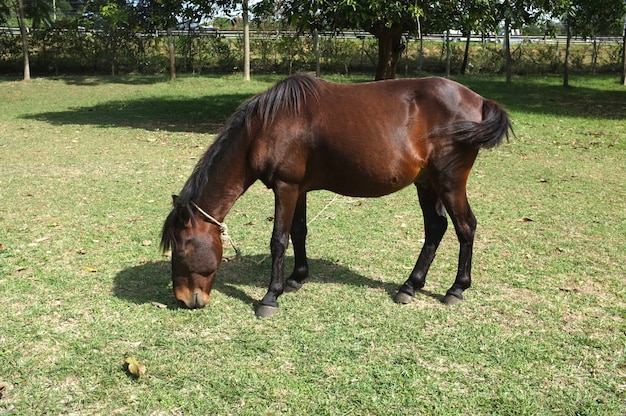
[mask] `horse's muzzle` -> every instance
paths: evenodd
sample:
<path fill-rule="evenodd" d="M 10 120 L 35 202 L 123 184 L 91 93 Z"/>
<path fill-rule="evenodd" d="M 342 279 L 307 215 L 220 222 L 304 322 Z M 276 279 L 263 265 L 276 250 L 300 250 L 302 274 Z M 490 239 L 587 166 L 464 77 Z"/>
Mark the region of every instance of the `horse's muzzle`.
<path fill-rule="evenodd" d="M 210 295 L 206 295 L 206 294 L 202 292 L 196 291 L 197 292 L 191 293 L 187 296 L 177 296 L 177 299 L 180 305 L 181 306 L 190 309 L 199 309 L 205 307 L 209 303 L 210 299 Z"/>

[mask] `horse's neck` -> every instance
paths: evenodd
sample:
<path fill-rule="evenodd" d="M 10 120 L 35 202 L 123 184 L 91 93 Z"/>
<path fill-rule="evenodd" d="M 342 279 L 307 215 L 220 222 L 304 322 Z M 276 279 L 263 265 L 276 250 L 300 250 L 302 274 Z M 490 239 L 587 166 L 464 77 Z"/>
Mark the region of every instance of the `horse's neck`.
<path fill-rule="evenodd" d="M 218 220 L 222 222 L 236 201 L 247 189 L 254 181 L 250 176 L 245 157 L 246 152 L 236 152 L 230 157 L 226 157 L 221 160 L 211 168 L 210 179 L 204 188 L 197 203 Z"/>

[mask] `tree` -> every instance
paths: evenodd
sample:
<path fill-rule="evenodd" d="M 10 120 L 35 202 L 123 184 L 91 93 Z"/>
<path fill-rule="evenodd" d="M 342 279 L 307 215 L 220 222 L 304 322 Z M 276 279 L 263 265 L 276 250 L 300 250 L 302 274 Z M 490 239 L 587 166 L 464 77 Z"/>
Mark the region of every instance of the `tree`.
<path fill-rule="evenodd" d="M 273 0 L 263 0 L 258 10 L 278 10 L 285 20 L 301 30 L 326 30 L 339 31 L 343 29 L 351 29 L 360 28 L 374 35 L 377 40 L 378 48 L 378 62 L 375 79 L 377 80 L 395 77 L 398 62 L 404 47 L 402 36 L 404 32 L 415 30 L 417 23 L 417 18 L 423 14 L 423 4 L 416 0 L 288 0 L 281 1 Z"/>
<path fill-rule="evenodd" d="M 626 86 L 626 15 L 624 18 L 624 24 L 622 42 L 622 58 L 621 83 L 622 85 Z"/>
<path fill-rule="evenodd" d="M 26 82 L 30 81 L 31 77 L 30 72 L 30 60 L 29 55 L 28 36 L 26 28 L 25 15 L 25 9 L 23 0 L 17 0 L 16 6 L 19 23 L 21 39 L 23 53 L 24 63 L 23 80 Z"/>
<path fill-rule="evenodd" d="M 250 13 L 249 0 L 194 0 L 206 2 L 211 7 L 205 7 L 205 11 L 209 11 L 213 12 L 218 8 L 223 12 L 230 15 L 241 6 L 241 16 L 243 28 L 243 81 L 249 81 L 250 79 L 250 28 Z"/>
<path fill-rule="evenodd" d="M 568 9 L 564 15 L 564 19 L 566 31 L 566 44 L 564 64 L 563 81 L 563 87 L 569 87 L 569 59 L 571 50 L 571 46 L 572 30 L 571 31 L 572 23 L 571 25 L 572 17 L 572 10 Z"/>
<path fill-rule="evenodd" d="M 375 36 L 378 43 L 378 64 L 375 79 L 378 80 L 390 78 L 395 78 L 398 61 L 405 47 L 401 40 L 403 32 L 415 29 L 417 18 L 423 14 L 423 9 L 411 1 L 389 1 L 381 0 L 368 4 L 373 12 L 370 16 L 366 8 L 369 1 L 363 1 L 362 8 L 366 10 L 362 15 L 354 14 L 355 19 L 353 24 L 358 25 Z"/>
<path fill-rule="evenodd" d="M 465 74 L 469 60 L 470 35 L 473 33 L 487 33 L 495 31 L 498 24 L 494 7 L 495 2 L 492 0 L 443 0 L 430 3 L 424 12 L 425 26 L 425 30 L 430 33 L 448 33 L 449 30 L 459 30 L 466 39 L 463 60 L 460 70 L 461 75 Z M 448 75 L 450 63 L 449 48 L 450 37 L 446 35 L 446 70 Z"/>
<path fill-rule="evenodd" d="M 445 50 L 446 54 L 445 59 L 446 77 L 450 77 L 451 65 L 450 30 L 457 28 L 456 16 L 457 14 L 457 2 L 450 0 L 440 1 L 432 2 L 424 12 L 425 26 L 426 31 L 430 33 L 445 33 Z"/>
<path fill-rule="evenodd" d="M 504 22 L 504 48 L 505 62 L 506 82 L 508 86 L 511 82 L 512 74 L 512 60 L 510 46 L 510 34 L 512 29 L 522 29 L 524 26 L 533 24 L 548 15 L 555 10 L 560 10 L 562 6 L 571 0 L 503 0 L 495 5 L 495 10 L 497 10 L 497 19 Z"/>
<path fill-rule="evenodd" d="M 236 6 L 240 0 L 138 0 L 136 7 L 139 9 L 144 29 L 150 29 L 167 30 L 170 80 L 175 80 L 176 76 L 175 49 L 173 31 L 179 24 L 180 21 L 186 24 L 199 23 L 204 17 L 211 17 L 220 9 L 227 11 Z"/>
<path fill-rule="evenodd" d="M 249 24 L 249 15 L 248 0 L 242 0 L 242 15 L 244 34 L 244 73 L 243 77 L 244 81 L 250 81 L 250 47 Z"/>
<path fill-rule="evenodd" d="M 497 23 L 493 17 L 492 8 L 493 2 L 489 0 L 460 0 L 458 4 L 456 16 L 457 24 L 458 28 L 466 38 L 464 54 L 463 60 L 460 71 L 461 75 L 465 75 L 468 64 L 469 58 L 470 37 L 473 32 L 480 32 L 484 34 L 490 31 L 496 31 Z"/>
<path fill-rule="evenodd" d="M 574 36 L 581 36 L 587 38 L 591 38 L 595 40 L 596 36 L 612 34 L 618 32 L 622 21 L 622 17 L 626 11 L 626 5 L 623 0 L 552 0 L 552 16 L 560 19 L 565 26 L 567 40 L 563 73 L 563 87 L 569 87 L 569 62 L 571 39 Z M 593 59 L 595 65 L 595 57 L 597 53 L 597 45 L 594 41 L 594 48 Z"/>
<path fill-rule="evenodd" d="M 118 55 L 124 36 L 131 36 L 131 30 L 130 15 L 131 9 L 122 1 L 117 2 L 109 2 L 99 7 L 99 14 L 103 31 L 97 33 L 105 40 L 107 60 L 111 67 L 111 75 L 115 75 L 118 61 Z"/>
<path fill-rule="evenodd" d="M 574 35 L 593 39 L 598 36 L 611 35 L 619 32 L 624 21 L 623 18 L 626 11 L 626 3 L 622 0 L 571 0 L 572 4 L 572 15 L 571 22 Z"/>
<path fill-rule="evenodd" d="M 597 55 L 597 47 L 596 37 L 598 36 L 614 34 L 619 32 L 623 23 L 623 17 L 626 12 L 626 3 L 622 0 L 571 0 L 571 5 L 566 11 L 566 17 L 568 37 L 575 36 L 581 36 L 585 38 L 590 38 L 594 40 L 594 47 L 592 63 L 592 72 L 595 68 L 595 62 Z M 566 65 L 564 73 L 564 85 L 568 86 L 568 69 Z"/>
<path fill-rule="evenodd" d="M 28 39 L 28 31 L 26 23 L 26 19 L 30 19 L 32 23 L 32 27 L 37 28 L 46 25 L 50 25 L 52 21 L 51 17 L 52 11 L 51 4 L 45 0 L 0 0 L 0 23 L 6 23 L 10 16 L 13 9 L 18 19 L 24 62 L 24 73 L 23 80 L 29 82 L 31 77 L 30 70 L 29 46 Z"/>
<path fill-rule="evenodd" d="M 176 77 L 175 45 L 174 44 L 173 30 L 178 23 L 177 16 L 184 13 L 182 0 L 140 0 L 136 6 L 139 10 L 143 18 L 142 23 L 145 29 L 156 30 L 166 30 L 167 34 L 167 38 L 169 65 L 169 75 L 170 81 L 174 81 Z"/>

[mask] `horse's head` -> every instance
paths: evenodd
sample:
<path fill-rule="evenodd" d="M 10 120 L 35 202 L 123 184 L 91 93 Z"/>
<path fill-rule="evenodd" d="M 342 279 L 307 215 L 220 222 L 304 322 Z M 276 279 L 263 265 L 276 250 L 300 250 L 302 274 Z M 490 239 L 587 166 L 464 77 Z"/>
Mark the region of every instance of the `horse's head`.
<path fill-rule="evenodd" d="M 181 305 L 192 309 L 201 308 L 207 305 L 210 299 L 210 294 L 222 256 L 223 251 L 220 225 L 207 218 L 200 212 L 195 213 L 188 204 L 179 201 L 174 196 L 174 208 L 166 220 L 163 228 L 162 245 L 164 250 L 171 249 L 171 258 L 173 290 L 174 295 Z"/>

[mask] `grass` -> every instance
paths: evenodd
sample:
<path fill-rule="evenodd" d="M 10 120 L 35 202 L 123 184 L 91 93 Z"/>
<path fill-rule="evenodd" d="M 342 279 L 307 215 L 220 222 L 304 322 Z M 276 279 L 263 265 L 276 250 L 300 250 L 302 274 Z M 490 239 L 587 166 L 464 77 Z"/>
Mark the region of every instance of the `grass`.
<path fill-rule="evenodd" d="M 0 80 L 0 382 L 6 386 L 0 399 L 0 414 L 144 414 L 148 415 L 383 414 L 621 415 L 626 412 L 626 245 L 626 93 L 610 78 L 578 78 L 571 89 L 561 89 L 559 78 L 520 78 L 508 89 L 499 78 L 468 78 L 461 81 L 510 108 L 518 137 L 495 150 L 482 152 L 470 177 L 469 197 L 479 221 L 475 252 L 474 283 L 461 306 L 446 307 L 437 301 L 453 281 L 458 250 L 453 231 L 446 234 L 423 294 L 407 307 L 394 304 L 391 296 L 410 271 L 423 238 L 421 217 L 413 188 L 382 199 L 354 199 L 319 191 L 311 196 L 309 251 L 313 276 L 300 292 L 282 297 L 280 314 L 269 320 L 254 319 L 254 305 L 265 291 L 269 276 L 268 251 L 273 203 L 271 192 L 256 184 L 235 206 L 227 218 L 231 234 L 243 252 L 243 260 L 223 263 L 210 307 L 195 312 L 174 308 L 168 262 L 157 249 L 161 224 L 170 207 L 169 195 L 178 191 L 219 125 L 244 98 L 271 85 L 277 78 L 261 77 L 246 85 L 236 77 L 214 78 L 183 77 L 171 84 L 157 77 L 35 79 L 31 84 Z M 124 371 L 123 360 L 132 355 L 148 370 L 137 380 Z M 159 310 L 151 302 L 169 305 Z"/>

